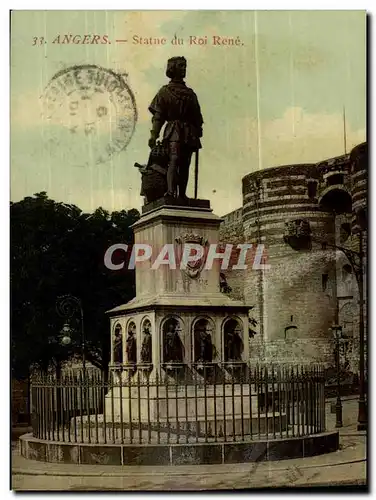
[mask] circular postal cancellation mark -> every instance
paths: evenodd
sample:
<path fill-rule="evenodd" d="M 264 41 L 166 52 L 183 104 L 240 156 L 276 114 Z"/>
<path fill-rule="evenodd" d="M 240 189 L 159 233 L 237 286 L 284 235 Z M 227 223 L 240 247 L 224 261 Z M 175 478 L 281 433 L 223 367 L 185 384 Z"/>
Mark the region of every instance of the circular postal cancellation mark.
<path fill-rule="evenodd" d="M 70 67 L 59 72 L 51 79 L 42 96 L 43 104 L 44 133 L 46 141 L 46 146 L 50 154 L 58 157 L 72 165 L 84 166 L 91 164 L 100 164 L 106 162 L 110 157 L 126 148 L 130 141 L 134 132 L 137 119 L 137 111 L 134 95 L 123 77 L 110 70 L 94 65 L 82 65 Z"/>

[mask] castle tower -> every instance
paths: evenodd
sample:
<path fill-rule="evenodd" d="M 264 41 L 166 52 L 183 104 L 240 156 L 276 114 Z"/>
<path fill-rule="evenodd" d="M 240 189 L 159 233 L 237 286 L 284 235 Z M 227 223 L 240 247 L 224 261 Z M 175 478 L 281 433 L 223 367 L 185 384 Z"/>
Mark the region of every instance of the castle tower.
<path fill-rule="evenodd" d="M 361 262 L 363 283 L 363 296 L 364 302 L 363 306 L 364 326 L 365 353 L 367 353 L 368 330 L 367 325 L 367 263 L 368 245 L 367 246 L 368 235 L 368 147 L 367 143 L 362 143 L 353 148 L 350 154 L 352 207 L 351 230 L 352 235 L 351 242 L 353 250 L 363 253 L 363 257 Z M 359 339 L 362 334 L 359 322 L 360 318 L 359 303 L 359 288 L 360 282 L 355 287 L 355 292 L 352 306 L 351 306 L 354 342 L 354 350 L 357 359 L 358 357 Z"/>
<path fill-rule="evenodd" d="M 368 171 L 368 147 L 366 142 L 354 147 L 350 154 L 351 170 L 351 180 L 352 187 L 351 191 L 352 199 L 352 231 L 354 235 L 361 230 L 366 230 L 367 222 L 367 213 Z"/>
<path fill-rule="evenodd" d="M 259 323 L 260 334 L 250 344 L 250 358 L 263 357 L 268 360 L 307 362 L 324 360 L 331 355 L 329 329 L 335 316 L 336 300 L 335 271 L 335 252 L 323 248 L 322 241 L 334 244 L 335 232 L 333 213 L 318 204 L 320 173 L 314 164 L 300 164 L 267 169 L 249 174 L 243 178 L 243 209 L 244 237 L 246 242 L 265 245 L 264 256 L 269 269 L 261 270 L 247 269 L 244 289 L 245 301 L 256 306 L 253 312 Z M 286 230 L 291 224 L 299 234 L 293 246 L 285 242 Z"/>

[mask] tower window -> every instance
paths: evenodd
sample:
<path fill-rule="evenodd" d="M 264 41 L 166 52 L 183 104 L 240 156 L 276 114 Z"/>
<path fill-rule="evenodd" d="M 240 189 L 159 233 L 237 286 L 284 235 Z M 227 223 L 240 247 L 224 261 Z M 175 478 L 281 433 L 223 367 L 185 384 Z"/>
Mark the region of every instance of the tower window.
<path fill-rule="evenodd" d="M 317 182 L 315 181 L 308 181 L 308 185 L 307 183 L 308 189 L 308 194 L 309 198 L 315 198 L 317 193 Z"/>
<path fill-rule="evenodd" d="M 326 291 L 327 289 L 328 282 L 329 276 L 328 274 L 322 274 L 322 291 Z"/>
<path fill-rule="evenodd" d="M 344 182 L 344 174 L 333 174 L 327 178 L 327 186 L 331 186 L 341 184 L 345 183 Z"/>

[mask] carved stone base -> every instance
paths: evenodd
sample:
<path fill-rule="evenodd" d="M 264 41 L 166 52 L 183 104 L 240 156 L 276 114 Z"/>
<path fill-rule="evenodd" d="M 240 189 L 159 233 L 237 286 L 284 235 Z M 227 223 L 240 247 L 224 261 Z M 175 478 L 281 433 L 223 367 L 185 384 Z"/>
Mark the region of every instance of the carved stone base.
<path fill-rule="evenodd" d="M 184 363 L 174 362 L 165 362 L 167 363 L 162 363 L 162 367 L 168 372 L 169 372 L 179 371 L 184 369 Z"/>
<path fill-rule="evenodd" d="M 197 361 L 195 365 L 194 365 L 197 371 L 200 372 L 204 372 L 205 370 L 207 371 L 216 369 L 217 363 L 213 362 L 201 361 Z"/>
<path fill-rule="evenodd" d="M 137 365 L 137 369 L 142 371 L 144 372 L 148 372 L 152 371 L 153 367 L 153 364 L 151 363 L 140 363 Z"/>
<path fill-rule="evenodd" d="M 146 204 L 142 208 L 142 214 L 152 211 L 163 206 L 175 206 L 185 207 L 206 209 L 210 210 L 210 200 L 201 199 L 183 198 L 179 197 L 175 198 L 165 196 Z"/>

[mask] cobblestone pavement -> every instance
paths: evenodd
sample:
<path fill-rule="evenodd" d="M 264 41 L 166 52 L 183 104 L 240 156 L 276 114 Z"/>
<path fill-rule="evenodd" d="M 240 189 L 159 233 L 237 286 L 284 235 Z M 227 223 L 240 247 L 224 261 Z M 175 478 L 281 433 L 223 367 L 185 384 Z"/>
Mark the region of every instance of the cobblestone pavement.
<path fill-rule="evenodd" d="M 12 465 L 12 488 L 19 491 L 24 490 L 74 491 L 129 490 L 137 491 L 156 490 L 194 490 L 243 489 L 247 488 L 321 486 L 366 484 L 366 435 L 356 431 L 357 399 L 344 400 L 344 426 L 340 431 L 340 449 L 336 452 L 309 458 L 268 462 L 219 465 L 189 466 L 126 466 L 102 466 L 44 463 L 25 459 L 19 455 L 18 449 L 13 450 Z M 330 413 L 330 402 L 327 404 L 327 429 L 331 430 L 335 425 L 335 415 Z"/>

